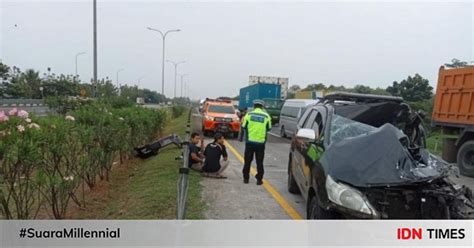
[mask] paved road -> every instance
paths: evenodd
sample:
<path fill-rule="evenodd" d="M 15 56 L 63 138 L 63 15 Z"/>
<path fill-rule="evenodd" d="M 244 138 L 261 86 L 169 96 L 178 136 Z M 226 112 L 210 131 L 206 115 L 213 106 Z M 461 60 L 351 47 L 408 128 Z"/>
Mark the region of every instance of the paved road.
<path fill-rule="evenodd" d="M 278 127 L 274 127 L 269 136 L 265 156 L 265 179 L 270 188 L 255 185 L 255 180 L 252 176 L 250 183 L 246 185 L 242 183 L 242 163 L 238 157 L 243 157 L 244 147 L 244 143 L 232 139 L 226 140 L 229 144 L 238 154 L 236 155 L 228 148 L 230 163 L 229 169 L 224 174 L 229 178 L 225 179 L 216 179 L 206 178 L 202 181 L 203 187 L 203 198 L 208 204 L 208 209 L 206 215 L 207 219 L 288 219 L 295 218 L 295 214 L 291 215 L 288 208 L 295 211 L 300 218 L 305 218 L 305 202 L 301 195 L 296 195 L 292 194 L 287 191 L 287 167 L 288 163 L 289 139 L 280 138 L 278 134 L 279 130 Z M 474 190 L 474 178 L 462 177 L 456 178 L 452 178 L 455 182 L 463 184 Z M 193 115 L 193 131 L 201 131 L 201 120 L 199 114 Z M 282 206 L 281 199 L 290 206 Z M 211 138 L 207 138 L 206 143 L 211 142 Z M 277 192 L 276 197 L 272 189 Z"/>
<path fill-rule="evenodd" d="M 269 136 L 265 159 L 265 187 L 256 185 L 256 181 L 252 176 L 249 184 L 243 184 L 241 171 L 243 166 L 241 160 L 243 156 L 244 148 L 244 143 L 231 139 L 227 140 L 229 144 L 228 150 L 230 163 L 229 167 L 224 174 L 229 178 L 221 179 L 203 178 L 203 198 L 208 204 L 208 209 L 206 215 L 207 219 L 289 219 L 299 217 L 305 218 L 305 208 L 302 197 L 298 195 L 291 195 L 286 189 L 289 140 Z M 201 118 L 199 114 L 195 113 L 192 117 L 192 130 L 199 132 L 201 129 Z M 209 138 L 206 138 L 206 144 L 213 141 Z M 296 211 L 289 215 L 288 211 Z"/>

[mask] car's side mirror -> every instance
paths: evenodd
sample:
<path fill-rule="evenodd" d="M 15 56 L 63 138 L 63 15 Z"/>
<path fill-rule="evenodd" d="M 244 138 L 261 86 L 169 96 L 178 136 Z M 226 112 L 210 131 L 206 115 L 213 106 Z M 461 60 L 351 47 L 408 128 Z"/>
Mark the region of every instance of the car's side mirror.
<path fill-rule="evenodd" d="M 316 137 L 316 132 L 312 129 L 308 129 L 302 128 L 297 131 L 296 138 L 298 139 L 302 139 L 302 140 L 311 142 L 315 141 Z"/>

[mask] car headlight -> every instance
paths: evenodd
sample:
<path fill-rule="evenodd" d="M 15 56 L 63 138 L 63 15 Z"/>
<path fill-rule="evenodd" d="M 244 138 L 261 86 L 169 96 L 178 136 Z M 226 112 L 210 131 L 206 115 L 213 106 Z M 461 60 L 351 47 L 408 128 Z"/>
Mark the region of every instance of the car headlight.
<path fill-rule="evenodd" d="M 239 122 L 241 120 L 237 117 L 236 117 L 234 118 L 233 119 L 234 122 Z"/>
<path fill-rule="evenodd" d="M 214 117 L 208 116 L 207 115 L 205 116 L 206 120 L 213 121 L 214 121 Z"/>
<path fill-rule="evenodd" d="M 326 182 L 326 188 L 328 195 L 329 200 L 338 205 L 360 212 L 371 215 L 377 215 L 375 210 L 361 193 L 357 190 L 347 185 L 340 183 L 335 182 L 328 174 Z"/>

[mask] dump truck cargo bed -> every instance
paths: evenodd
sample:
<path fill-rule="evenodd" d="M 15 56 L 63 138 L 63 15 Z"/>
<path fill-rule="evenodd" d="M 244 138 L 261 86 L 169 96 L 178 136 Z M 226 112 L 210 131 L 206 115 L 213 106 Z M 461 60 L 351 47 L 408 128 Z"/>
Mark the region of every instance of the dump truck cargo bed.
<path fill-rule="evenodd" d="M 470 66 L 461 68 L 445 69 L 443 65 L 439 70 L 439 74 L 432 118 L 433 125 L 438 126 L 466 127 L 467 126 L 474 127 L 474 66 Z"/>

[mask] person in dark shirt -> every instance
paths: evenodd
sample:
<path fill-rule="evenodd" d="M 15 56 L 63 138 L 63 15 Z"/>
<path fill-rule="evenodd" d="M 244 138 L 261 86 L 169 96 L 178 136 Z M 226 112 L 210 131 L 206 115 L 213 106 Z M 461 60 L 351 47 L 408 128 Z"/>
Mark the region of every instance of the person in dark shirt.
<path fill-rule="evenodd" d="M 243 119 L 246 114 L 248 110 L 247 106 L 246 108 L 244 108 L 241 112 L 239 116 L 241 124 L 239 135 L 239 141 L 242 142 L 244 138 L 245 134 L 245 129 L 243 127 L 242 122 L 243 124 Z"/>
<path fill-rule="evenodd" d="M 213 177 L 218 178 L 227 178 L 221 174 L 227 167 L 229 165 L 228 156 L 224 142 L 225 140 L 223 134 L 217 133 L 214 137 L 214 142 L 207 145 L 204 151 L 205 160 L 202 169 L 204 177 L 205 176 Z"/>
<path fill-rule="evenodd" d="M 189 146 L 189 152 L 188 167 L 196 171 L 201 172 L 202 170 L 203 163 L 204 159 L 204 157 L 202 153 L 204 146 L 204 142 L 201 136 L 197 133 L 192 133 L 191 136 L 191 140 Z M 199 142 L 200 146 L 198 147 Z"/>

